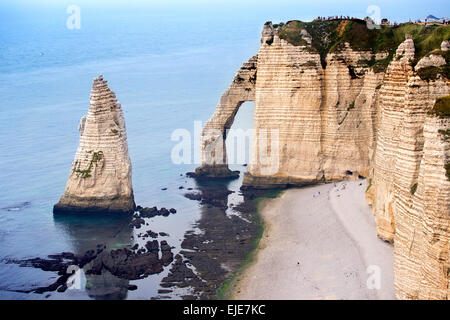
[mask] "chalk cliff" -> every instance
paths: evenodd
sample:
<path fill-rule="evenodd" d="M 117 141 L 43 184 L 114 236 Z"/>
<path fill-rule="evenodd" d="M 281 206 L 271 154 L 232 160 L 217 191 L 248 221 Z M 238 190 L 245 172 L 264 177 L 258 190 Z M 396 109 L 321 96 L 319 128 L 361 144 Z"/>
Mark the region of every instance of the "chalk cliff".
<path fill-rule="evenodd" d="M 333 20 L 307 23 L 296 21 L 275 25 L 267 22 L 263 28 L 260 51 L 252 60 L 256 67 L 252 71 L 252 85 L 243 82 L 224 113 L 222 99 L 203 132 L 214 123 L 222 154 L 205 152 L 207 146 L 218 144 L 216 138 L 203 139 L 203 164 L 197 171 L 208 170 L 213 175 L 215 163 L 220 163 L 220 172 L 228 170 L 223 142 L 242 101 L 255 100 L 255 134 L 253 139 L 251 161 L 245 174 L 243 188 L 261 188 L 297 186 L 333 181 L 366 177 L 369 181 L 366 197 L 373 210 L 379 237 L 395 245 L 395 285 L 397 299 L 449 299 L 450 275 L 450 201 L 449 162 L 450 152 L 448 99 L 441 98 L 450 94 L 448 44 L 449 26 L 425 26 L 409 24 L 370 30 L 359 20 Z"/>
<path fill-rule="evenodd" d="M 132 170 L 128 150 L 125 122 L 121 106 L 114 93 L 109 88 L 106 81 L 100 76 L 94 79 L 90 99 L 90 107 L 87 115 L 82 118 L 79 125 L 80 141 L 71 169 L 65 191 L 60 200 L 54 207 L 54 214 L 67 212 L 84 213 L 134 213 L 135 205 L 132 186 Z"/>

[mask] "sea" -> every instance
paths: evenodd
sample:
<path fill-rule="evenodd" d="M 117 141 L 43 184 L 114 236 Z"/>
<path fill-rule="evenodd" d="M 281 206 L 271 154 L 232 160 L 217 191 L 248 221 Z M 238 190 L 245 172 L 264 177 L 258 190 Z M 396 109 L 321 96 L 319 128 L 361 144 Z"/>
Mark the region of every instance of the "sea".
<path fill-rule="evenodd" d="M 94 76 L 103 75 L 121 103 L 126 122 L 129 152 L 132 164 L 135 201 L 138 205 L 176 208 L 178 214 L 152 219 L 150 228 L 171 234 L 167 241 L 177 251 L 185 233 L 200 216 L 199 204 L 184 197 L 184 191 L 178 187 L 195 187 L 195 181 L 186 178 L 184 173 L 194 170 L 198 163 L 194 163 L 194 124 L 204 124 L 212 114 L 220 96 L 232 80 L 237 69 L 258 50 L 262 23 L 250 20 L 237 23 L 231 16 L 227 19 L 217 12 L 207 13 L 190 8 L 187 14 L 170 6 L 156 7 L 100 6 L 79 6 L 81 22 L 78 29 L 66 23 L 71 15 L 62 4 L 28 5 L 19 3 L 0 4 L 0 282 L 0 299 L 44 299 L 45 295 L 23 292 L 35 287 L 49 285 L 57 276 L 53 273 L 5 262 L 46 256 L 62 252 L 81 252 L 92 244 L 108 242 L 115 231 L 112 222 L 107 219 L 87 219 L 83 217 L 54 218 L 52 208 L 64 191 L 79 139 L 78 122 L 89 109 L 89 95 Z M 192 162 L 175 164 L 170 154 L 178 142 L 172 136 L 178 129 L 187 130 L 192 136 Z M 156 295 L 159 282 L 167 273 L 167 269 L 161 274 L 150 276 L 124 298 L 135 299 L 148 299 Z M 252 127 L 253 104 L 245 103 L 239 112 L 233 127 L 246 129 Z M 68 290 L 64 293 L 52 293 L 47 299 L 92 299 L 85 290 Z M 230 183 L 230 188 L 237 190 L 242 179 Z"/>

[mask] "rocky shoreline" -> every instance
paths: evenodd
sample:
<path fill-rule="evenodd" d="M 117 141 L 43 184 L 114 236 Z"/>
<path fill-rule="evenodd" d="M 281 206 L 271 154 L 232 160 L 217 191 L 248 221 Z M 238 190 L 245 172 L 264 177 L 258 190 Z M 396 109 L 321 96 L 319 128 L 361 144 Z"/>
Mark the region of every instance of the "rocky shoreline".
<path fill-rule="evenodd" d="M 199 186 L 199 191 L 185 194 L 187 198 L 198 201 L 202 206 L 202 216 L 194 226 L 201 232 L 188 231 L 181 245 L 182 249 L 175 257 L 175 261 L 170 270 L 169 275 L 162 280 L 161 287 L 173 289 L 190 287 L 193 294 L 180 296 L 184 299 L 216 299 L 218 292 L 227 279 L 231 276 L 245 260 L 251 251 L 255 249 L 261 233 L 260 221 L 256 206 L 255 199 L 265 195 L 267 191 L 254 191 L 242 193 L 243 200 L 240 204 L 231 207 L 227 205 L 228 195 L 235 192 L 228 189 L 225 182 L 214 180 Z M 228 211 L 230 209 L 236 214 L 230 215 Z"/>
<path fill-rule="evenodd" d="M 65 292 L 68 288 L 69 278 L 73 275 L 76 270 L 83 269 L 84 273 L 86 277 L 111 275 L 119 279 L 126 280 L 133 280 L 144 279 L 150 275 L 162 272 L 173 260 L 172 248 L 166 240 L 149 240 L 142 246 L 136 243 L 134 246 L 128 245 L 122 248 L 115 249 L 105 244 L 100 244 L 82 254 L 78 254 L 70 252 L 66 252 L 50 255 L 44 259 L 39 257 L 28 259 L 5 259 L 3 262 L 7 264 L 16 264 L 22 267 L 31 267 L 46 271 L 56 272 L 58 276 L 56 280 L 49 285 L 22 290 L 13 290 L 18 292 L 43 294 L 49 292 Z M 159 235 L 151 231 L 139 236 L 144 239 L 150 236 L 154 238 Z M 134 290 L 138 288 L 133 285 L 128 285 L 128 290 Z M 100 289 L 95 296 L 102 296 Z M 128 226 L 133 226 L 133 222 L 130 222 Z M 140 219 L 135 216 L 133 220 Z M 122 221 L 126 223 L 129 221 Z"/>
<path fill-rule="evenodd" d="M 229 189 L 227 181 L 222 179 L 202 180 L 195 179 L 198 188 L 187 188 L 184 194 L 186 198 L 200 203 L 201 218 L 195 222 L 192 230 L 186 230 L 179 252 L 174 251 L 175 247 L 170 245 L 171 239 L 169 233 L 149 229 L 150 218 L 171 216 L 179 212 L 174 208 L 163 208 L 137 206 L 134 214 L 121 217 L 110 215 L 113 220 L 110 229 L 111 236 L 104 240 L 109 243 L 91 243 L 86 251 L 81 249 L 74 252 L 62 252 L 43 257 L 37 257 L 29 259 L 4 259 L 4 263 L 56 273 L 57 277 L 52 279 L 50 284 L 11 290 L 23 293 L 45 294 L 47 299 L 52 292 L 65 293 L 74 271 L 67 271 L 82 269 L 90 284 L 86 289 L 89 296 L 96 299 L 125 299 L 128 292 L 139 288 L 128 281 L 143 279 L 163 272 L 166 268 L 170 268 L 168 274 L 162 279 L 156 296 L 148 296 L 152 299 L 160 299 L 180 297 L 184 299 L 216 299 L 218 291 L 229 277 L 234 273 L 255 247 L 261 233 L 260 220 L 257 212 L 255 199 L 265 195 L 268 191 L 234 191 Z M 71 228 L 77 225 L 74 234 L 82 233 L 84 227 L 66 220 L 67 216 L 56 215 L 55 221 Z M 84 216 L 81 221 L 103 219 L 100 215 Z M 242 201 L 228 201 L 231 194 L 242 197 Z"/>

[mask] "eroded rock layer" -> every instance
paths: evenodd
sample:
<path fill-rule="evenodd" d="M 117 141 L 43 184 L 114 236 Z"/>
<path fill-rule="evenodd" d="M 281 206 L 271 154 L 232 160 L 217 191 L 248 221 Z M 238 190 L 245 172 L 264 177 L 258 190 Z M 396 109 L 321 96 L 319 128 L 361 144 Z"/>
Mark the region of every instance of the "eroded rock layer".
<path fill-rule="evenodd" d="M 118 102 L 114 93 L 109 88 L 106 81 L 100 76 L 94 79 L 90 99 L 90 107 L 87 115 L 82 118 L 79 125 L 80 141 L 66 186 L 65 191 L 60 200 L 54 207 L 54 214 L 67 212 L 84 213 L 134 213 L 135 205 L 132 186 L 132 172 L 128 149 L 125 122 L 120 103 Z"/>
<path fill-rule="evenodd" d="M 433 40 L 439 46 L 429 49 L 430 39 L 440 33 L 427 34 L 423 27 L 415 25 L 404 27 L 420 31 L 421 37 L 416 38 L 405 33 L 405 40 L 392 46 L 389 30 L 383 28 L 378 35 L 364 30 L 358 22 L 349 27 L 348 21 L 333 22 L 337 29 L 325 32 L 327 25 L 318 21 L 316 30 L 301 22 L 275 26 L 268 22 L 263 28 L 261 47 L 256 59 L 255 82 L 251 90 L 255 103 L 255 133 L 253 137 L 251 161 L 245 176 L 243 188 L 271 188 L 367 177 L 370 182 L 365 196 L 372 207 L 379 237 L 395 245 L 395 286 L 397 299 L 449 299 L 450 275 L 449 258 L 450 242 L 450 143 L 449 96 L 439 112 L 434 112 L 436 101 L 450 93 L 447 39 Z M 230 126 L 239 105 L 235 102 L 231 111 L 224 113 L 220 104 L 207 125 L 216 124 L 219 131 Z M 239 96 L 233 96 L 233 101 L 244 101 L 250 97 L 235 90 Z M 373 37 L 370 43 L 358 37 L 356 32 Z M 227 169 L 225 155 L 222 159 L 222 171 Z M 331 36 L 335 38 L 334 48 L 329 44 Z M 385 43 L 386 50 L 378 48 L 378 43 Z M 207 142 L 211 145 L 215 143 L 214 138 Z"/>

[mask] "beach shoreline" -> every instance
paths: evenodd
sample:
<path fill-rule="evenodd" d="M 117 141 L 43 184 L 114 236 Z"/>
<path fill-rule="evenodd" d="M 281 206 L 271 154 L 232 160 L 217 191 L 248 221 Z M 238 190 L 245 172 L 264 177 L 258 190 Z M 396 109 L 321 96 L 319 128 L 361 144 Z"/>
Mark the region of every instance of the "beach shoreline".
<path fill-rule="evenodd" d="M 393 272 L 393 247 L 377 237 L 375 224 L 371 210 L 365 201 L 365 192 L 367 185 L 366 180 L 355 180 L 296 189 L 288 189 L 275 199 L 265 201 L 258 206 L 259 213 L 263 222 L 264 231 L 257 248 L 251 255 L 250 261 L 238 271 L 228 284 L 227 292 L 224 297 L 237 300 L 294 299 L 394 299 Z"/>

